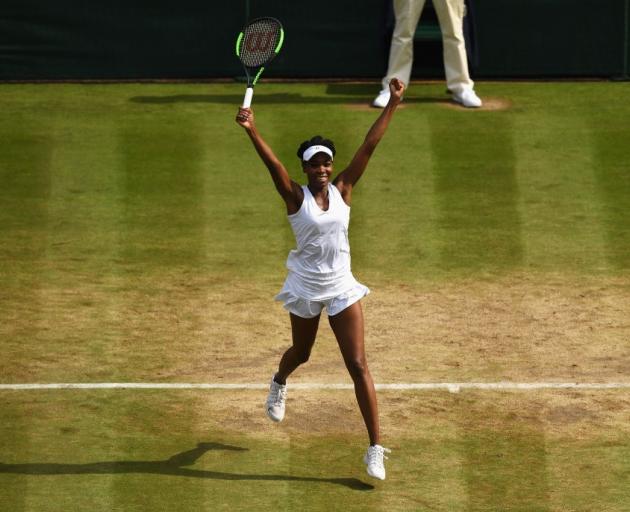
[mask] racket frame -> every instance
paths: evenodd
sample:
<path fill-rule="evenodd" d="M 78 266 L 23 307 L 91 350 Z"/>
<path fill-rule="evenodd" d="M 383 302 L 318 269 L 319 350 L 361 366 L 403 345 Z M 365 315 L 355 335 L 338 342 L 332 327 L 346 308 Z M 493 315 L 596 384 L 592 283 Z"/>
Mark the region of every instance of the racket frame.
<path fill-rule="evenodd" d="M 247 86 L 242 106 L 242 108 L 249 108 L 253 97 L 254 87 L 265 69 L 265 66 L 275 58 L 279 52 L 284 42 L 284 30 L 280 21 L 275 18 L 269 17 L 261 17 L 250 21 L 242 29 L 236 41 L 236 46 L 235 50 L 237 56 L 243 65 L 247 79 Z M 242 63 L 240 52 L 241 42 L 245 34 L 247 27 L 263 19 L 267 19 L 272 20 L 278 24 L 280 33 L 279 39 L 273 51 L 274 51 L 273 55 L 261 66 L 251 67 Z"/>

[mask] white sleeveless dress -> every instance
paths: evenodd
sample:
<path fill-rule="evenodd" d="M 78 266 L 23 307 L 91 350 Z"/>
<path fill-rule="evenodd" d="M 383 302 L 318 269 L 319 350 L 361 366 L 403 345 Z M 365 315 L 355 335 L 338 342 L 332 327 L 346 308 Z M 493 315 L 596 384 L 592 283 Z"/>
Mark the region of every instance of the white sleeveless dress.
<path fill-rule="evenodd" d="M 350 215 L 350 208 L 344 201 L 339 191 L 334 185 L 328 183 L 329 205 L 328 210 L 324 211 L 318 206 L 308 187 L 303 185 L 304 199 L 299 211 L 288 216 L 296 241 L 297 248 L 289 252 L 286 265 L 289 271 L 283 287 L 275 299 L 283 302 L 285 308 L 299 316 L 307 318 L 317 316 L 325 306 L 330 316 L 336 314 L 369 293 L 369 289 L 356 281 L 352 274 L 348 230 Z"/>

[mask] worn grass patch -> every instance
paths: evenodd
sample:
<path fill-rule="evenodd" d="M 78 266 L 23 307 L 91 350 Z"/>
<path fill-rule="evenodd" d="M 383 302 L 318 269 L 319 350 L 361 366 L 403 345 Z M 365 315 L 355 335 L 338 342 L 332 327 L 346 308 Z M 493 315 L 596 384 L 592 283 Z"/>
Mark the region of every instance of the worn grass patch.
<path fill-rule="evenodd" d="M 282 281 L 267 283 L 238 280 L 217 280 L 201 275 L 173 274 L 154 279 L 106 280 L 96 283 L 76 283 L 65 288 L 49 286 L 6 293 L 2 312 L 6 320 L 0 327 L 5 356 L 0 364 L 4 382 L 127 382 L 142 381 L 209 382 L 266 382 L 290 342 L 289 316 L 273 298 Z M 630 298 L 630 286 L 621 278 L 576 279 L 548 276 L 511 276 L 489 281 L 461 280 L 407 284 L 368 283 L 373 291 L 364 301 L 368 358 L 376 382 L 545 381 L 594 382 L 625 381 L 630 369 L 630 326 L 624 313 Z M 331 331 L 324 319 L 311 359 L 294 377 L 300 382 L 345 382 L 349 380 Z"/>

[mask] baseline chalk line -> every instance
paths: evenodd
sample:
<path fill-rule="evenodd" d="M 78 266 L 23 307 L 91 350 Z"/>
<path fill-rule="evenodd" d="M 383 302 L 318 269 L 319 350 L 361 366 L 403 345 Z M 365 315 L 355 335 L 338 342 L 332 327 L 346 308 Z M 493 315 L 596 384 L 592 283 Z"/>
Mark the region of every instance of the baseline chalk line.
<path fill-rule="evenodd" d="M 630 389 L 630 382 L 587 383 L 573 382 L 504 382 L 458 382 L 454 383 L 440 382 L 418 383 L 389 383 L 375 384 L 376 389 L 380 391 L 435 390 L 443 390 L 455 393 L 464 390 L 497 390 L 501 391 L 561 389 L 574 390 L 607 390 Z M 150 383 L 129 382 L 131 383 L 28 383 L 0 384 L 0 391 L 5 390 L 19 391 L 24 390 L 100 389 L 195 389 L 218 390 L 268 390 L 268 384 L 260 383 Z M 304 390 L 353 390 L 353 385 L 349 383 L 290 383 L 291 389 Z"/>

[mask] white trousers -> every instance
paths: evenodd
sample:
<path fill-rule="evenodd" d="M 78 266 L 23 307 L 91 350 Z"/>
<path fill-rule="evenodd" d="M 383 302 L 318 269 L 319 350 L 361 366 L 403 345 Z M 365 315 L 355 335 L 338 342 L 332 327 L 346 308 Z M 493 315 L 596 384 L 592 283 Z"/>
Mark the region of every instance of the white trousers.
<path fill-rule="evenodd" d="M 464 0 L 433 0 L 443 38 L 443 56 L 447 87 L 452 92 L 460 92 L 466 88 L 473 88 L 474 84 L 469 75 L 467 57 L 463 32 L 463 19 L 465 15 L 465 7 Z M 413 62 L 413 53 L 414 35 L 426 0 L 393 0 L 394 10 L 396 21 L 391 43 L 388 67 L 387 73 L 382 82 L 382 88 L 387 90 L 390 79 L 396 77 L 403 81 L 405 85 L 409 84 Z"/>

